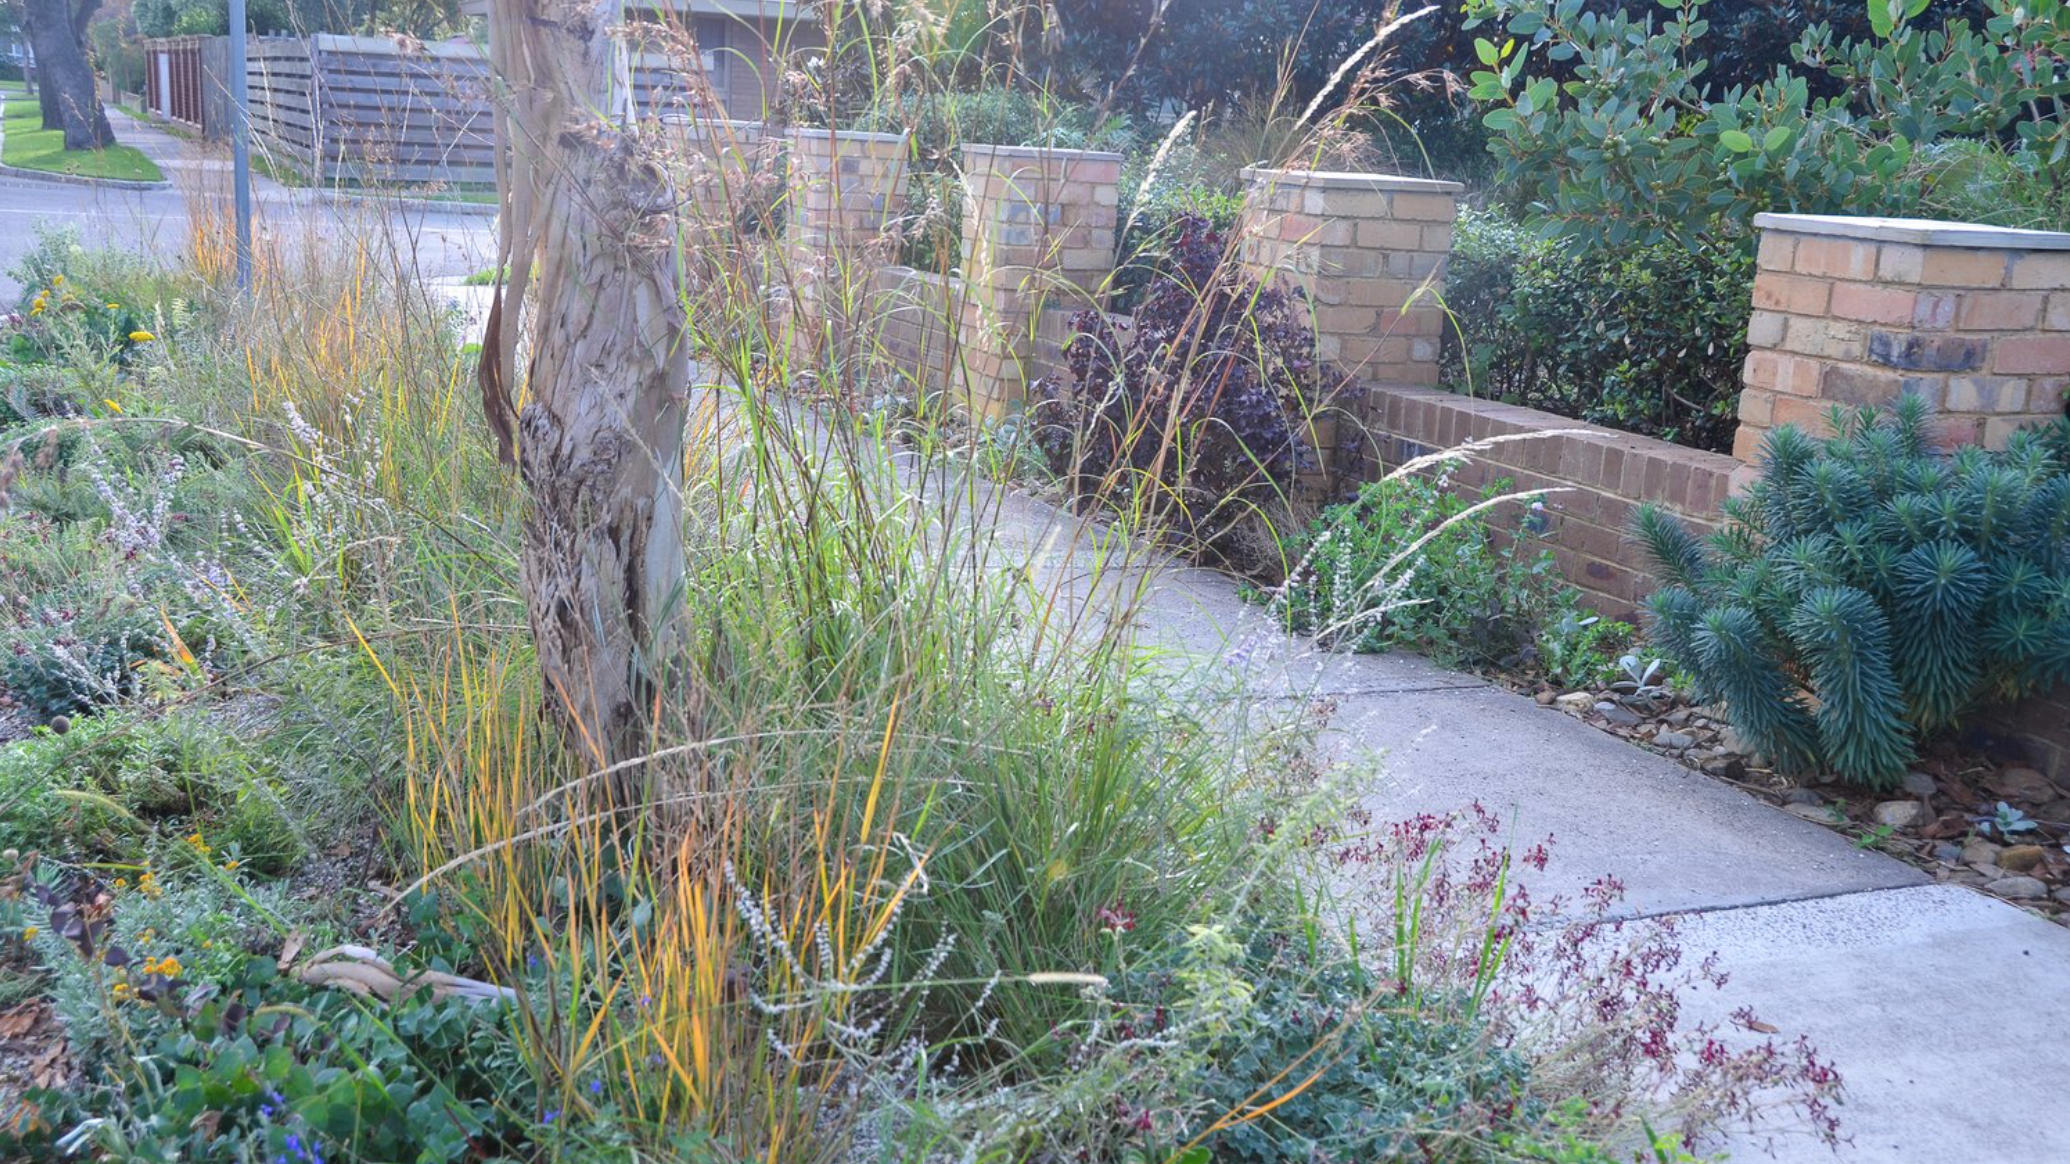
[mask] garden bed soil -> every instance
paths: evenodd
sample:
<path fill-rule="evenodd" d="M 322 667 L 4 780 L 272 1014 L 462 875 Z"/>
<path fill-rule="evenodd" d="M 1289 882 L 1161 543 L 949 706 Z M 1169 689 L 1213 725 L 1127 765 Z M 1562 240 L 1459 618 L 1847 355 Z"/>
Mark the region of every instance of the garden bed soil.
<path fill-rule="evenodd" d="M 1534 676 L 1498 673 L 1491 678 L 1556 710 L 1758 796 L 1788 812 L 1850 836 L 1859 847 L 1877 849 L 1915 865 L 1940 881 L 1968 886 L 2070 926 L 2070 797 L 2036 769 L 1998 761 L 1950 743 L 1930 747 L 1910 769 L 1901 789 L 1873 793 L 1841 783 L 1829 773 L 1788 776 L 1745 747 L 1719 709 L 1694 704 L 1684 696 L 1635 693 L 1627 685 L 1563 691 Z"/>

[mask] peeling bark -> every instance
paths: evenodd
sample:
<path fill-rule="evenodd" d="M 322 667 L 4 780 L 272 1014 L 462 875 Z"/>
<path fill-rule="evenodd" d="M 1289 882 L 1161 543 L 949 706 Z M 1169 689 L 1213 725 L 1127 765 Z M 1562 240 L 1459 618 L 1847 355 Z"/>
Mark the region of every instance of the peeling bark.
<path fill-rule="evenodd" d="M 599 116 L 622 90 L 609 30 L 618 17 L 614 3 L 500 0 L 491 7 L 491 54 L 508 92 L 498 134 L 511 147 L 499 174 L 502 209 L 499 267 L 510 275 L 492 303 L 481 368 L 484 402 L 505 461 L 515 463 L 530 495 L 521 558 L 522 581 L 549 702 L 595 759 L 609 763 L 639 753 L 664 663 L 677 648 L 684 560 L 681 501 L 688 366 L 675 237 L 675 196 L 637 131 Z M 521 326 L 529 329 L 522 389 L 517 378 Z M 530 399 L 513 417 L 510 401 L 523 393 Z"/>

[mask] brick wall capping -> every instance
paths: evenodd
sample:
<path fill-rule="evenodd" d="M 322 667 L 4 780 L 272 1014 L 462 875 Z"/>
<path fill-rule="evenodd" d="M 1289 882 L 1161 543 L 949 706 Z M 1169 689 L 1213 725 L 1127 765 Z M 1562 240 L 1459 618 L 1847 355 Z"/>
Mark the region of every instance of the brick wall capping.
<path fill-rule="evenodd" d="M 1980 249 L 2070 250 L 2070 233 L 2011 228 L 1980 224 L 1927 219 L 1764 213 L 1755 216 L 1754 223 L 1758 229 L 1795 234 L 1928 246 Z"/>
<path fill-rule="evenodd" d="M 852 130 L 829 130 L 823 127 L 793 127 L 788 134 L 792 141 L 826 140 L 831 139 L 843 142 L 870 143 L 891 143 L 904 144 L 908 136 L 904 133 L 886 133 Z"/>
<path fill-rule="evenodd" d="M 1123 155 L 1117 152 L 1036 146 L 1015 146 L 979 143 L 964 143 L 961 148 L 966 157 L 994 156 L 1038 159 L 1053 158 L 1123 162 Z"/>
<path fill-rule="evenodd" d="M 1741 463 L 1729 454 L 1709 451 L 1566 417 L 1525 406 L 1455 392 L 1448 389 L 1362 380 L 1357 387 L 1366 394 L 1434 402 L 1440 408 L 1509 424 L 1515 433 L 1562 433 L 1558 439 L 1598 443 L 1629 452 L 1683 462 L 1707 471 L 1730 474 Z"/>
<path fill-rule="evenodd" d="M 702 131 L 719 131 L 742 140 L 758 139 L 766 130 L 763 122 L 703 116 L 695 113 L 683 113 L 675 112 L 662 114 L 659 119 L 660 123 L 672 127 L 695 128 Z"/>
<path fill-rule="evenodd" d="M 1464 185 L 1456 182 L 1393 175 L 1350 172 L 1293 170 L 1249 166 L 1241 174 L 1246 183 L 1311 188 L 1444 194 L 1458 194 L 1464 192 Z"/>

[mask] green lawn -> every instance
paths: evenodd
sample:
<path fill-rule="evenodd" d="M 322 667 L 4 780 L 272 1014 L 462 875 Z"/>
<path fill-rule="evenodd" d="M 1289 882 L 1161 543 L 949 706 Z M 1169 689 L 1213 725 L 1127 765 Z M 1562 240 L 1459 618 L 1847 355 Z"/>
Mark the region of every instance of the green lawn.
<path fill-rule="evenodd" d="M 10 91 L 4 105 L 4 150 L 0 150 L 0 160 L 10 166 L 90 177 L 146 181 L 163 180 L 163 174 L 153 162 L 134 147 L 118 144 L 103 150 L 64 152 L 61 131 L 41 129 L 37 102 Z"/>

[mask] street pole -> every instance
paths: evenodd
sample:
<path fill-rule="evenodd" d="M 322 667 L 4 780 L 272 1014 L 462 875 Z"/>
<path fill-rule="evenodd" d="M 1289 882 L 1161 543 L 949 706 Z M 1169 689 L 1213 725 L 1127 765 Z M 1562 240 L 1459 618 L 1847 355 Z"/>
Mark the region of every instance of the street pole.
<path fill-rule="evenodd" d="M 230 94 L 232 105 L 233 182 L 235 205 L 235 275 L 238 289 L 248 292 L 252 278 L 252 216 L 248 101 L 246 0 L 228 0 Z"/>

